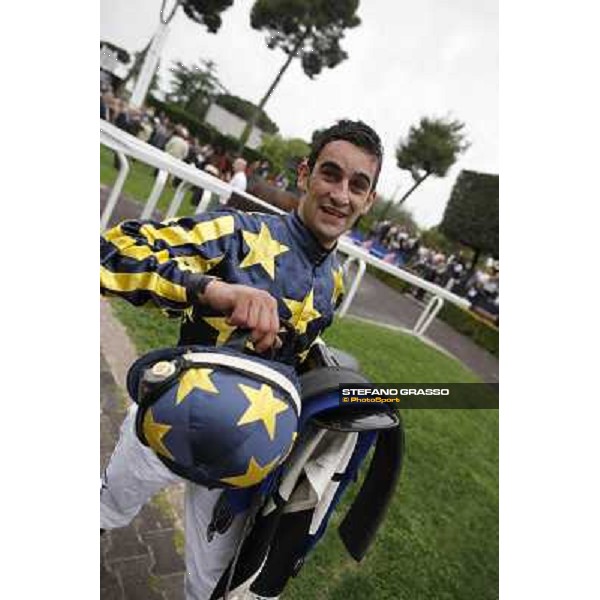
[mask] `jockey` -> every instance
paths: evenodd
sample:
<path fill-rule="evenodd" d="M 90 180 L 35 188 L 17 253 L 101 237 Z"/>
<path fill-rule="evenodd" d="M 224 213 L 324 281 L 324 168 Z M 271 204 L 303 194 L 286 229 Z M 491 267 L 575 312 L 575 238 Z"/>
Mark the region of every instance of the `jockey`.
<path fill-rule="evenodd" d="M 161 222 L 126 221 L 103 234 L 101 241 L 101 294 L 119 297 L 137 306 L 151 304 L 181 319 L 178 346 L 187 347 L 226 346 L 247 331 L 244 343 L 250 355 L 282 365 L 267 371 L 260 394 L 269 407 L 252 409 L 258 400 L 250 382 L 238 385 L 237 400 L 244 407 L 241 427 L 258 426 L 253 441 L 263 435 L 267 446 L 248 445 L 247 454 L 237 454 L 235 465 L 224 455 L 217 468 L 197 477 L 180 467 L 179 453 L 189 452 L 169 438 L 169 428 L 176 425 L 177 417 L 157 407 L 138 414 L 143 404 L 133 404 L 121 428 L 120 439 L 104 473 L 101 494 L 101 530 L 127 526 L 152 495 L 171 483 L 185 481 L 186 599 L 210 600 L 242 536 L 247 511 L 238 511 L 230 524 L 218 535 L 208 535 L 223 486 L 248 487 L 261 484 L 291 450 L 291 438 L 277 438 L 277 428 L 284 415 L 295 413 L 285 424 L 285 434 L 294 437 L 297 417 L 294 375 L 285 370 L 299 368 L 318 337 L 330 325 L 343 294 L 342 270 L 335 256 L 337 241 L 372 207 L 382 160 L 382 146 L 378 135 L 364 123 L 344 120 L 321 132 L 315 140 L 308 161 L 299 166 L 298 186 L 302 194 L 297 210 L 284 216 L 237 212 L 229 209 Z M 187 384 L 168 388 L 171 405 L 182 409 L 193 394 L 218 394 L 220 378 L 191 363 Z M 295 341 L 291 352 L 281 331 L 283 321 L 292 326 Z M 353 464 L 352 448 L 343 446 L 344 462 Z M 216 445 L 229 439 L 214 435 Z M 263 449 L 266 453 L 262 459 L 254 459 Z M 200 452 L 212 453 L 205 443 Z M 285 402 L 275 399 L 287 394 Z M 276 451 L 268 444 L 278 442 Z"/>

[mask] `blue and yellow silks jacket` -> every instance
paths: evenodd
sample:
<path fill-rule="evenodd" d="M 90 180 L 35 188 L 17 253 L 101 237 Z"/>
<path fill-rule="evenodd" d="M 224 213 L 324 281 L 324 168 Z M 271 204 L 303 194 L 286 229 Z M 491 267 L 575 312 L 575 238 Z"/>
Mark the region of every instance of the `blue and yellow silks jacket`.
<path fill-rule="evenodd" d="M 234 333 L 236 328 L 226 324 L 226 317 L 207 306 L 193 303 L 188 290 L 194 274 L 208 274 L 216 276 L 227 282 L 252 286 L 269 292 L 277 299 L 280 319 L 290 322 L 298 335 L 296 362 L 301 362 L 310 346 L 321 332 L 332 323 L 335 308 L 339 305 L 343 292 L 342 272 L 333 252 L 324 249 L 294 212 L 283 216 L 238 212 L 228 209 L 160 223 L 151 221 L 126 221 L 105 233 L 101 240 L 101 292 L 106 295 L 117 295 L 136 305 L 151 304 L 183 317 L 178 345 L 223 345 Z M 275 353 L 274 360 L 283 359 Z"/>

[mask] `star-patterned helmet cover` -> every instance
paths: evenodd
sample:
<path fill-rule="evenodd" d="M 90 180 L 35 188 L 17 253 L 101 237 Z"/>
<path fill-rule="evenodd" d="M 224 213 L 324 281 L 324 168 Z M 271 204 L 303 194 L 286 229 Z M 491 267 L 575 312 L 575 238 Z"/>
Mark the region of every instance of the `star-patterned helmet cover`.
<path fill-rule="evenodd" d="M 183 369 L 153 403 L 138 414 L 138 433 L 168 467 L 185 478 L 210 487 L 246 488 L 258 484 L 277 466 L 283 461 L 291 449 L 296 436 L 300 403 L 297 379 L 285 366 L 248 356 L 238 356 L 233 352 L 207 352 L 185 354 L 186 362 L 194 365 Z"/>

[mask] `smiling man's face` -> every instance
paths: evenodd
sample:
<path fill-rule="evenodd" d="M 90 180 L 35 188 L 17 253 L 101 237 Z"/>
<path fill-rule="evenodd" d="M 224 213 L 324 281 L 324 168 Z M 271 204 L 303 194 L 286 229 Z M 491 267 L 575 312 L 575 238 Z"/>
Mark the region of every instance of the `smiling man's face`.
<path fill-rule="evenodd" d="M 351 229 L 359 217 L 367 213 L 375 199 L 375 191 L 373 187 L 378 168 L 378 159 L 363 149 L 345 140 L 335 140 L 325 145 L 321 151 L 311 173 L 308 167 L 303 165 L 299 170 L 298 186 L 304 193 L 299 205 L 298 212 L 301 219 L 325 248 L 332 248 L 342 234 Z"/>

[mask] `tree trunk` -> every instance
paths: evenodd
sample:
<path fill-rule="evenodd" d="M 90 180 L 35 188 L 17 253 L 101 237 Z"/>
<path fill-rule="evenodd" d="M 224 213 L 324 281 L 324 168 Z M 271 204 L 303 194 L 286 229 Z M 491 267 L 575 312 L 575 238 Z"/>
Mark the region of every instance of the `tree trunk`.
<path fill-rule="evenodd" d="M 426 174 L 421 178 L 417 180 L 414 184 L 402 197 L 398 202 L 396 205 L 401 206 L 405 201 L 414 191 L 431 173 L 432 172 L 426 172 Z"/>
<path fill-rule="evenodd" d="M 378 216 L 380 221 L 385 219 L 390 210 L 392 206 L 401 206 L 402 204 L 410 195 L 430 174 L 428 171 L 423 177 L 416 181 L 412 187 L 404 194 L 400 200 L 396 203 L 393 198 L 386 207 L 382 215 Z M 396 191 L 393 195 L 395 196 Z"/>
<path fill-rule="evenodd" d="M 277 75 L 248 122 L 240 138 L 239 152 L 241 152 L 250 136 L 251 132 L 259 117 L 262 110 L 286 71 L 302 44 L 307 34 L 305 33 L 299 40 L 293 50 L 288 56 L 283 66 L 280 70 Z"/>

